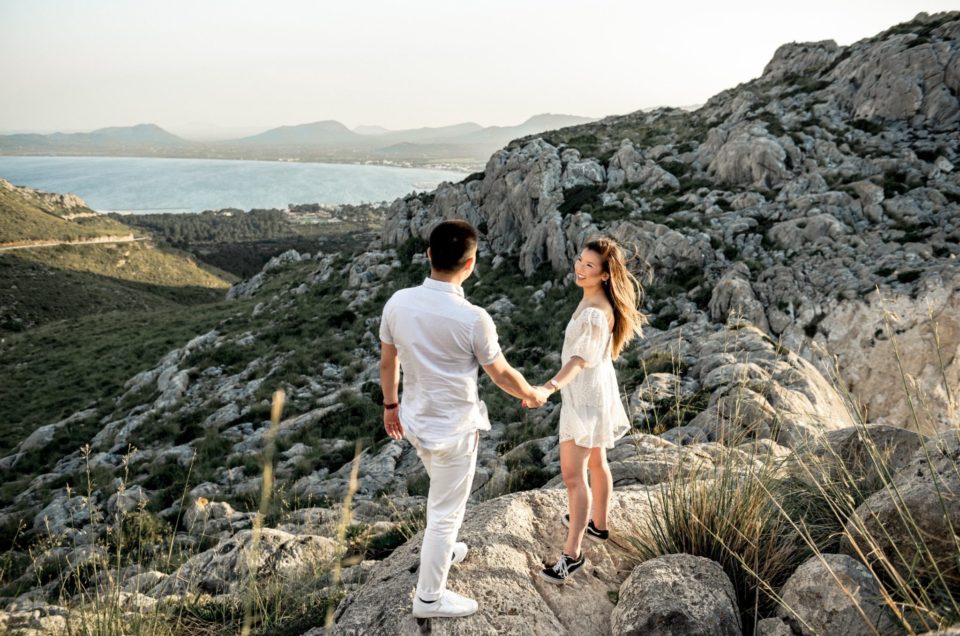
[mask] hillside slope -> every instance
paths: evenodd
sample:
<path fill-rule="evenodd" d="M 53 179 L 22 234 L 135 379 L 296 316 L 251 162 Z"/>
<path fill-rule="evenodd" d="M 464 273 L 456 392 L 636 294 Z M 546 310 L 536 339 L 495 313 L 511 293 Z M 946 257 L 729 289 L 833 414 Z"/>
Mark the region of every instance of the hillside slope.
<path fill-rule="evenodd" d="M 80 198 L 73 195 L 52 194 L 14 186 L 0 178 L 0 331 L 20 331 L 46 322 L 88 314 L 129 309 L 158 309 L 219 299 L 230 281 L 184 254 L 155 248 L 149 240 L 133 240 L 147 237 L 120 222 L 90 210 Z M 109 241 L 102 243 L 85 244 L 89 241 Z M 52 242 L 65 242 L 59 245 L 43 245 Z"/>

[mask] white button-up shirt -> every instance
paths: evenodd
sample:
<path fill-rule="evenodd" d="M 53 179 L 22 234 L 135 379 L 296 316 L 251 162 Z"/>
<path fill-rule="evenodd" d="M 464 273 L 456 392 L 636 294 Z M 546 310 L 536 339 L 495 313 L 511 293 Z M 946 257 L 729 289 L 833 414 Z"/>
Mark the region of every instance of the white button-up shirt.
<path fill-rule="evenodd" d="M 493 363 L 501 353 L 495 326 L 488 313 L 465 299 L 462 287 L 428 278 L 421 286 L 399 290 L 389 299 L 384 308 L 380 326 L 380 340 L 397 348 L 402 374 L 403 396 L 399 413 L 401 423 L 426 449 L 439 448 L 457 441 L 470 431 L 490 429 L 486 406 L 478 397 L 477 381 L 479 366 Z"/>

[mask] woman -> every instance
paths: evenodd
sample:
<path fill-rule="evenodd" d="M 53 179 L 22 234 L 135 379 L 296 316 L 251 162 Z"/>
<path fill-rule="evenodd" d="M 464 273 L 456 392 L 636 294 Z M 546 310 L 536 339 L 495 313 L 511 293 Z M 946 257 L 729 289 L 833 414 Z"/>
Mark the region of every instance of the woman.
<path fill-rule="evenodd" d="M 568 531 L 563 553 L 555 565 L 543 568 L 541 576 L 549 582 L 561 584 L 586 563 L 580 548 L 584 535 L 593 540 L 601 542 L 608 538 L 607 515 L 613 485 L 605 451 L 629 430 L 630 422 L 620 398 L 613 362 L 635 335 L 640 335 L 644 318 L 638 309 L 640 285 L 627 268 L 622 250 L 612 239 L 595 237 L 585 244 L 574 266 L 576 285 L 582 289 L 583 297 L 566 328 L 561 358 L 562 367 L 545 386 L 555 391 L 560 389 L 562 401 L 559 429 L 561 473 L 568 493 L 569 512 L 561 518 Z M 587 487 L 587 469 L 590 473 L 590 485 Z"/>

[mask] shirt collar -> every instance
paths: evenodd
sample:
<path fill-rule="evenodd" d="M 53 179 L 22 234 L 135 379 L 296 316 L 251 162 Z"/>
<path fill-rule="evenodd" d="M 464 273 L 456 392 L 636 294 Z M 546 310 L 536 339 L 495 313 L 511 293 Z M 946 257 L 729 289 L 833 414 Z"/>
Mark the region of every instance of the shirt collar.
<path fill-rule="evenodd" d="M 423 286 L 427 288 L 448 293 L 452 293 L 461 297 L 465 296 L 463 288 L 458 285 L 433 279 L 428 277 L 424 281 Z"/>

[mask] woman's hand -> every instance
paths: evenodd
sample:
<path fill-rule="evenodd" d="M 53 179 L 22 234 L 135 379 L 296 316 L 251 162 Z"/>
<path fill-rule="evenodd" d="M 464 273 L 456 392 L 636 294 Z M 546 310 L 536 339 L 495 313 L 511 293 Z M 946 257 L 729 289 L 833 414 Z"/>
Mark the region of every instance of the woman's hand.
<path fill-rule="evenodd" d="M 535 395 L 535 399 L 526 399 L 522 401 L 522 406 L 532 409 L 541 407 L 547 400 L 552 393 L 552 392 L 549 388 L 542 386 L 532 387 Z"/>

